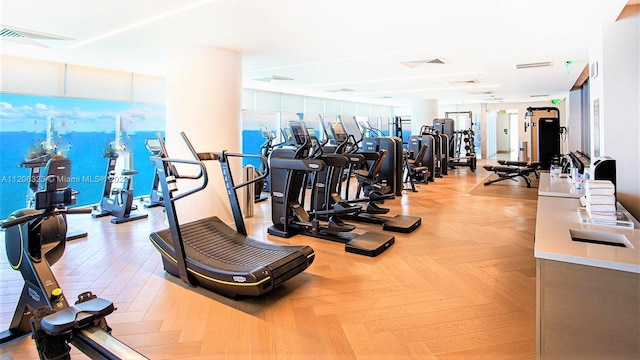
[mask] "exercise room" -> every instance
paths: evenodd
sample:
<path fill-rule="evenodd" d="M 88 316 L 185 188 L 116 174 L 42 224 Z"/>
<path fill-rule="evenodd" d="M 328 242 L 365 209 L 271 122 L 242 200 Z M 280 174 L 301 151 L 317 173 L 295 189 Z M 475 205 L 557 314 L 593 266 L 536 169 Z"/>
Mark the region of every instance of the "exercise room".
<path fill-rule="evenodd" d="M 640 68 L 640 0 L 397 1 L 204 0 L 76 1 L 3 0 L 0 12 L 0 359 L 619 359 L 640 360 Z"/>

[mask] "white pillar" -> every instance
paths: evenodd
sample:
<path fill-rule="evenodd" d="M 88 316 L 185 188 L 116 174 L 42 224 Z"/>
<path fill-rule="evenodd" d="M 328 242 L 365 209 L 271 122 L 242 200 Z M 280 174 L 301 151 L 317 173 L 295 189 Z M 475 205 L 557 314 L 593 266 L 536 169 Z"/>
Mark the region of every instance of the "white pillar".
<path fill-rule="evenodd" d="M 423 99 L 413 101 L 411 105 L 411 134 L 419 134 L 420 128 L 424 125 L 433 126 L 433 119 L 438 118 L 438 100 Z"/>
<path fill-rule="evenodd" d="M 194 159 L 180 137 L 180 132 L 184 131 L 197 151 L 202 152 L 218 152 L 225 150 L 232 152 L 241 152 L 242 54 L 230 50 L 217 48 L 194 48 L 182 48 L 171 55 L 168 63 L 166 81 L 166 139 L 169 156 L 173 158 Z M 177 212 L 181 223 L 212 216 L 217 216 L 228 223 L 233 220 L 218 161 L 206 161 L 209 183 L 206 189 L 177 202 Z M 232 170 L 237 184 L 242 180 L 240 161 L 234 161 Z M 195 185 L 194 181 L 183 181 L 178 184 L 179 190 L 185 190 Z M 177 172 L 195 174 L 196 168 L 179 167 Z"/>

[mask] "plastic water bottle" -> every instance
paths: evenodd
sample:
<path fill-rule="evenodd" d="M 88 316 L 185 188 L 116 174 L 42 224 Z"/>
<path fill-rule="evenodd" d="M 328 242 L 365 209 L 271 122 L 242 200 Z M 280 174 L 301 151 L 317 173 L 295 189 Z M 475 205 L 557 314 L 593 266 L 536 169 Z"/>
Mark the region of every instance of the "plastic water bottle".
<path fill-rule="evenodd" d="M 555 175 L 555 166 L 556 165 L 552 164 L 550 166 L 550 177 L 555 177 L 556 173 Z"/>
<path fill-rule="evenodd" d="M 583 181 L 582 176 L 579 172 L 576 175 L 575 184 L 576 190 L 582 190 L 583 185 Z"/>

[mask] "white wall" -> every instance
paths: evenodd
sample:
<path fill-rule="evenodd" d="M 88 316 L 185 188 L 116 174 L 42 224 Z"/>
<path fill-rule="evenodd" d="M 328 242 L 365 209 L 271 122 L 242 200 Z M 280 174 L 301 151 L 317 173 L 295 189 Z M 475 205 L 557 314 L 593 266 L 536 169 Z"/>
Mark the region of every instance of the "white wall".
<path fill-rule="evenodd" d="M 567 139 L 567 147 L 563 149 L 563 153 L 567 153 L 571 151 L 581 150 L 583 147 L 581 143 L 581 129 L 582 131 L 581 122 L 582 113 L 581 104 L 581 90 L 574 90 L 569 92 L 569 96 L 567 102 L 567 126 L 568 130 Z"/>
<path fill-rule="evenodd" d="M 340 115 L 365 116 L 375 118 L 379 116 L 392 116 L 394 107 L 376 104 L 370 104 L 359 102 L 290 94 L 279 92 L 257 89 L 243 88 L 242 105 L 242 110 L 265 111 L 271 111 L 278 112 L 283 111 L 297 113 L 329 114 Z"/>
<path fill-rule="evenodd" d="M 597 129 L 591 128 L 593 142 L 600 141 L 601 155 L 613 157 L 616 161 L 618 199 L 636 218 L 640 218 L 640 112 L 638 108 L 640 101 L 640 44 L 640 14 L 636 14 L 602 26 L 590 49 L 589 60 L 592 70 L 597 63 L 598 73 L 591 73 L 590 108 L 593 123 L 594 102 L 599 102 L 600 137 L 596 138 L 594 134 L 598 134 Z"/>

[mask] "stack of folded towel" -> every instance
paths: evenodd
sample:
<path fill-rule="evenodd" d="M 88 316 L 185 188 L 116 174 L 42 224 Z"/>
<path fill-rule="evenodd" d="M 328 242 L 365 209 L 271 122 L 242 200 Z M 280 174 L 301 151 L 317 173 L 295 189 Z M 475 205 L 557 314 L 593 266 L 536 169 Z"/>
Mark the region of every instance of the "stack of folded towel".
<path fill-rule="evenodd" d="M 585 185 L 586 209 L 590 217 L 595 218 L 616 220 L 616 206 L 615 187 L 611 181 L 607 180 L 587 180 Z"/>

